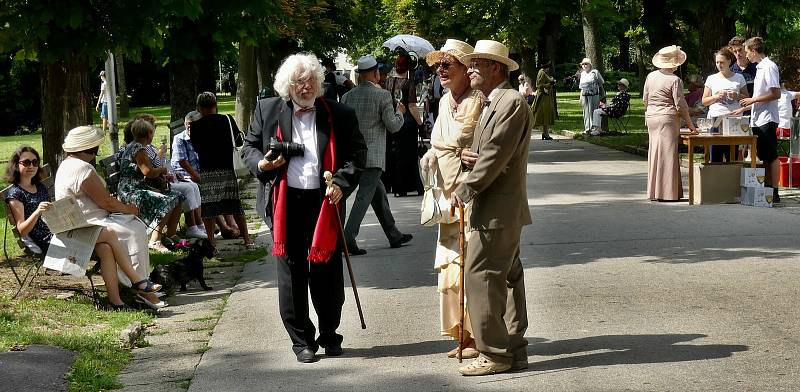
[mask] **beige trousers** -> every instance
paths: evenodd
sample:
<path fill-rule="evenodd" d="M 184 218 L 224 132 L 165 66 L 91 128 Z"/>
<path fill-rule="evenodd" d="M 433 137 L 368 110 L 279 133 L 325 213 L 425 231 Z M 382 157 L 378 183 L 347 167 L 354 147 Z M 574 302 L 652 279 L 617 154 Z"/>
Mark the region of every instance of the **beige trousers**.
<path fill-rule="evenodd" d="M 523 337 L 528 325 L 524 281 L 524 274 L 520 258 L 520 243 L 521 227 L 508 228 L 480 231 L 474 231 L 469 234 L 465 271 L 465 285 L 469 298 L 467 306 L 476 347 L 481 353 L 496 362 L 510 363 L 514 360 L 527 358 L 527 341 Z"/>

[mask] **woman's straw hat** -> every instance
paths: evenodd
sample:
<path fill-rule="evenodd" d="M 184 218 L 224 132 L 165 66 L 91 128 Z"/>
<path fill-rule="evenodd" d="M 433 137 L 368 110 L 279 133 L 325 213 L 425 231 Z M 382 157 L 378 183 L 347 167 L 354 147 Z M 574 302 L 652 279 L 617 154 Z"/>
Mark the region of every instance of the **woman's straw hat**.
<path fill-rule="evenodd" d="M 499 62 L 507 65 L 510 72 L 519 69 L 519 65 L 513 60 L 508 57 L 509 51 L 506 46 L 499 42 L 491 40 L 479 40 L 476 44 L 473 53 L 463 56 L 460 60 L 462 63 L 467 64 L 474 59 L 487 59 Z"/>
<path fill-rule="evenodd" d="M 473 52 L 474 48 L 467 43 L 459 40 L 451 39 L 447 39 L 444 45 L 440 50 L 431 52 L 426 55 L 426 61 L 430 67 L 432 66 L 437 62 L 445 55 L 451 55 L 460 61 L 461 57 L 462 57 Z"/>
<path fill-rule="evenodd" d="M 659 68 L 676 68 L 685 62 L 687 58 L 687 56 L 685 52 L 681 50 L 680 46 L 672 45 L 661 49 L 653 56 L 652 63 Z"/>
<path fill-rule="evenodd" d="M 62 147 L 63 151 L 68 153 L 73 152 L 78 152 L 91 149 L 98 146 L 103 143 L 105 134 L 101 129 L 90 126 L 80 126 L 70 130 L 64 140 Z"/>

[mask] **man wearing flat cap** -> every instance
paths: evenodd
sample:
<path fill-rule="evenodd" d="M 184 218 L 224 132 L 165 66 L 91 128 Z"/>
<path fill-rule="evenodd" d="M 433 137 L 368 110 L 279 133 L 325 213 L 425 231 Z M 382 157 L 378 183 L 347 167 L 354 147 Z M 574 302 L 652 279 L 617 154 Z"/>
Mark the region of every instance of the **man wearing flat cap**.
<path fill-rule="evenodd" d="M 356 241 L 361 223 L 369 206 L 371 205 L 392 248 L 398 247 L 411 239 L 412 235 L 401 233 L 397 228 L 389 204 L 385 188 L 381 178 L 386 162 L 386 135 L 398 132 L 403 124 L 404 105 L 398 101 L 396 110 L 392 103 L 392 97 L 389 91 L 382 89 L 378 84 L 380 77 L 377 60 L 373 56 L 367 55 L 358 59 L 356 72 L 359 76 L 359 85 L 344 95 L 340 102 L 354 109 L 358 118 L 359 128 L 364 137 L 367 147 L 366 163 L 359 180 L 358 189 L 345 229 L 345 233 L 348 249 L 351 255 L 364 255 L 367 251 L 358 247 Z"/>
<path fill-rule="evenodd" d="M 465 180 L 458 185 L 450 198 L 451 205 L 462 205 L 472 202 L 472 211 L 469 217 L 470 230 L 465 263 L 465 290 L 470 294 L 467 306 L 476 347 L 480 354 L 474 361 L 458 370 L 464 376 L 477 376 L 527 368 L 527 342 L 524 337 L 527 326 L 524 275 L 520 257 L 520 238 L 522 227 L 531 223 L 526 190 L 526 177 L 532 116 L 526 101 L 508 82 L 509 72 L 518 69 L 518 63 L 508 58 L 507 47 L 496 41 L 482 40 L 477 42 L 473 52 L 462 57 L 461 61 L 469 66 L 468 72 L 472 87 L 481 90 L 487 98 L 475 129 L 471 149 L 461 151 L 461 161 L 470 170 Z"/>

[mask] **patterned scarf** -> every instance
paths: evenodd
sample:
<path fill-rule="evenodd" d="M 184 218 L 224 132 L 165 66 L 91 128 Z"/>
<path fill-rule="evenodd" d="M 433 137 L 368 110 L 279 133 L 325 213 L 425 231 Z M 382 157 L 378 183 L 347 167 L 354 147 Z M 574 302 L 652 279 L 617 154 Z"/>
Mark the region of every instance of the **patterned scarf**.
<path fill-rule="evenodd" d="M 326 195 L 322 202 L 318 219 L 315 228 L 308 260 L 315 263 L 326 263 L 335 252 L 339 233 L 337 222 L 337 205 L 330 204 Z M 287 188 L 287 176 L 288 164 L 279 170 L 277 187 L 273 194 L 274 217 L 273 236 L 273 255 L 283 257 L 287 256 L 286 247 L 287 234 L 286 230 L 287 208 L 286 200 Z M 329 114 L 330 134 L 323 158 L 323 170 L 333 173 L 336 167 L 335 140 L 332 119 L 328 105 L 324 100 L 320 100 L 325 106 Z M 281 129 L 278 125 L 276 139 L 283 142 Z"/>

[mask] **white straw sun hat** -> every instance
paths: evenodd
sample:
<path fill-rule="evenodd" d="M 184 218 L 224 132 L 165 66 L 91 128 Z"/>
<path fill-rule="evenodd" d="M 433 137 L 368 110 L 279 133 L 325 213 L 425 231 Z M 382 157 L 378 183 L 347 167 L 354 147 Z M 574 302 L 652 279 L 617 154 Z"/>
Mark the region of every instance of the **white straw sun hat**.
<path fill-rule="evenodd" d="M 491 40 L 479 40 L 476 44 L 473 53 L 465 55 L 460 60 L 462 63 L 467 64 L 474 59 L 486 59 L 496 61 L 504 64 L 507 66 L 509 71 L 516 71 L 520 66 L 513 60 L 508 57 L 509 51 L 506 46 L 499 42 Z"/>
<path fill-rule="evenodd" d="M 474 48 L 466 42 L 454 39 L 447 39 L 444 45 L 440 50 L 431 52 L 426 57 L 426 61 L 431 67 L 445 55 L 451 55 L 460 61 L 462 57 L 473 52 Z"/>
<path fill-rule="evenodd" d="M 685 52 L 681 50 L 680 46 L 672 45 L 661 49 L 653 56 L 652 63 L 659 68 L 676 68 L 685 62 L 687 58 L 687 56 Z"/>
<path fill-rule="evenodd" d="M 105 134 L 101 129 L 90 126 L 80 126 L 70 130 L 64 140 L 62 148 L 66 153 L 84 151 L 98 146 L 103 143 Z"/>

